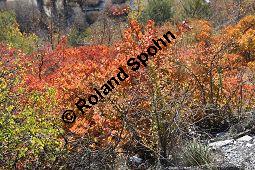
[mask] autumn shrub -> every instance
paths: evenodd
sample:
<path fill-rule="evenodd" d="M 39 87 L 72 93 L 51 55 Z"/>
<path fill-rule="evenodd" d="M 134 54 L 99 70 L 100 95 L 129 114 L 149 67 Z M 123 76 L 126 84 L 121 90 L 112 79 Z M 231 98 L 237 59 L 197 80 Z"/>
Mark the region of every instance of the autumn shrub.
<path fill-rule="evenodd" d="M 58 165 L 53 164 L 57 159 L 57 157 L 63 156 L 63 146 L 60 137 L 63 132 L 60 125 L 59 118 L 55 115 L 48 114 L 54 109 L 49 109 L 52 105 L 52 101 L 46 104 L 46 100 L 52 100 L 52 97 L 48 98 L 48 96 L 42 97 L 43 94 L 34 93 L 30 95 L 35 105 L 39 103 L 46 107 L 48 106 L 49 112 L 45 111 L 44 108 L 36 109 L 30 106 L 25 106 L 23 110 L 16 114 L 8 112 L 4 112 L 1 123 L 4 130 L 1 132 L 2 154 L 2 161 L 6 163 L 3 164 L 4 167 L 13 167 L 22 168 L 20 167 L 31 169 L 32 167 L 41 168 L 50 168 Z M 10 111 L 14 112 L 17 110 L 15 107 Z M 51 91 L 50 91 L 45 94 L 50 96 Z M 12 107 L 14 105 L 10 105 L 8 108 Z"/>
<path fill-rule="evenodd" d="M 245 32 L 252 31 L 253 27 L 252 21 L 252 17 L 246 17 L 237 24 L 229 27 L 226 32 L 224 28 L 220 34 L 213 32 L 212 25 L 206 21 L 192 21 L 194 25 L 187 36 L 193 36 L 193 40 L 188 43 L 182 43 L 185 41 L 186 35 L 181 37 L 177 40 L 175 48 L 166 55 L 164 62 L 169 63 L 167 67 L 170 71 L 168 73 L 172 80 L 171 82 L 175 90 L 176 91 L 180 89 L 187 91 L 187 102 L 183 108 L 186 111 L 185 116 L 190 114 L 189 118 L 196 122 L 201 120 L 204 116 L 215 115 L 211 116 L 218 119 L 210 119 L 210 121 L 215 122 L 211 124 L 219 125 L 222 120 L 228 121 L 233 115 L 237 115 L 254 107 L 254 86 L 253 73 L 250 71 L 252 63 L 254 62 L 252 58 L 246 56 L 251 56 L 252 52 L 250 48 L 246 48 L 247 51 L 241 49 L 239 45 L 241 35 Z M 242 36 L 244 43 L 247 38 L 251 40 L 253 39 L 248 36 Z M 224 122 L 221 130 L 228 128 Z M 252 41 L 250 41 L 249 45 L 252 45 Z M 211 109 L 207 110 L 209 105 Z M 188 89 L 191 87 L 195 87 L 196 88 Z M 182 48 L 180 44 L 184 45 Z M 220 127 L 215 127 L 216 129 Z"/>
<path fill-rule="evenodd" d="M 47 49 L 43 49 L 42 51 L 28 57 L 27 60 L 33 62 L 28 68 L 26 80 L 29 89 L 36 89 L 41 90 L 47 85 L 56 89 L 56 97 L 58 101 L 61 101 L 56 112 L 61 115 L 63 110 L 75 108 L 75 104 L 79 98 L 85 98 L 88 94 L 93 92 L 93 87 L 97 87 L 104 83 L 109 76 L 112 76 L 113 72 L 119 64 L 120 60 L 116 57 L 116 53 L 111 49 L 106 46 L 101 45 L 83 46 L 75 48 L 73 47 L 68 47 L 66 38 L 64 38 L 54 51 Z M 95 146 L 99 145 L 103 147 L 109 143 L 112 143 L 112 138 L 111 134 L 117 135 L 117 132 L 121 126 L 121 122 L 118 116 L 113 112 L 111 107 L 105 103 L 98 106 L 102 106 L 93 108 L 83 115 L 77 110 L 75 110 L 79 118 L 74 125 L 66 125 L 69 130 L 78 135 L 74 138 L 79 138 L 87 133 L 92 136 L 92 143 L 97 143 L 90 146 Z"/>
<path fill-rule="evenodd" d="M 149 151 L 150 155 L 160 155 L 158 157 L 161 163 L 166 164 L 170 164 L 166 157 L 170 154 L 174 153 L 180 141 L 180 132 L 186 128 L 181 126 L 180 127 L 181 118 L 180 111 L 182 107 L 181 96 L 174 92 L 176 88 L 172 88 L 168 85 L 172 81 L 168 76 L 168 62 L 164 60 L 167 52 L 172 50 L 175 44 L 174 40 L 167 49 L 164 49 L 152 58 L 147 67 L 139 70 L 139 73 L 134 73 L 130 72 L 130 87 L 125 87 L 120 96 L 130 96 L 130 99 L 125 99 L 121 104 L 121 111 L 125 113 L 126 120 L 129 124 L 128 128 L 131 132 L 131 136 L 135 139 L 133 145 L 136 146 L 143 145 L 144 151 L 135 153 L 144 158 L 151 159 L 150 156 L 142 154 Z M 126 58 L 138 55 L 138 51 L 142 51 L 152 44 L 151 39 L 156 39 L 161 35 L 157 32 L 153 22 L 150 20 L 144 28 L 135 21 L 130 22 L 131 28 L 127 29 L 124 35 L 124 42 L 119 44 L 118 48 L 119 54 Z M 182 32 L 179 32 L 176 36 L 177 40 Z M 129 103 L 133 105 L 125 105 L 125 103 Z M 132 139 L 128 141 L 132 143 Z"/>
<path fill-rule="evenodd" d="M 141 73 L 128 73 L 133 77 L 122 83 L 121 87 L 116 88 L 114 93 L 109 94 L 101 103 L 87 111 L 82 115 L 78 110 L 74 110 L 79 118 L 74 124 L 66 125 L 66 129 L 76 134 L 73 138 L 77 140 L 81 137 L 88 139 L 90 142 L 89 149 L 94 150 L 97 148 L 106 148 L 110 146 L 114 146 L 114 148 L 120 147 L 132 137 L 136 136 L 141 139 L 140 142 L 158 151 L 163 152 L 166 158 L 166 147 L 168 140 L 172 140 L 169 136 L 174 137 L 177 127 L 176 125 L 170 126 L 173 116 L 169 106 L 164 111 L 160 109 L 164 106 L 164 100 L 160 92 L 160 86 L 158 83 L 159 75 L 152 70 L 141 70 Z M 30 89 L 43 89 L 44 86 L 48 85 L 57 89 L 57 98 L 61 103 L 58 110 L 62 110 L 76 108 L 75 104 L 79 98 L 87 98 L 88 95 L 93 92 L 93 88 L 97 88 L 116 73 L 118 73 L 118 67 L 122 65 L 124 70 L 128 58 L 137 55 L 149 46 L 155 31 L 152 20 L 148 24 L 145 33 L 142 33 L 141 28 L 136 21 L 132 21 L 131 26 L 123 35 L 124 41 L 117 44 L 115 48 L 99 45 L 84 46 L 76 48 L 71 48 L 66 45 L 66 38 L 52 51 L 45 51 L 29 56 L 28 61 L 33 61 L 28 70 L 27 84 Z M 166 133 L 169 128 L 176 129 L 170 134 Z M 77 147 L 77 149 L 81 148 L 82 146 Z M 139 114 L 138 118 L 135 114 Z M 170 145 L 174 145 L 173 141 Z M 160 145 L 159 149 L 156 145 Z M 156 136 L 152 138 L 149 136 Z M 143 135 L 144 133 L 149 135 Z"/>
<path fill-rule="evenodd" d="M 239 23 L 233 26 L 230 26 L 226 28 L 226 35 L 230 36 L 227 39 L 229 43 L 233 43 L 232 46 L 232 52 L 239 53 L 242 55 L 245 62 L 253 62 L 255 59 L 254 52 L 255 54 L 254 45 L 255 38 L 254 33 L 255 29 L 255 25 L 253 24 L 255 20 L 255 16 L 253 15 L 249 15 L 245 17 L 239 22 Z"/>
<path fill-rule="evenodd" d="M 0 99 L 1 103 L 0 108 L 0 129 L 0 156 L 1 168 L 6 169 L 11 169 L 15 168 L 20 169 L 45 168 L 49 168 L 53 167 L 57 157 L 61 156 L 63 147 L 60 137 L 63 132 L 59 119 L 56 114 L 52 114 L 57 106 L 54 89 L 49 88 L 44 91 L 28 91 L 24 85 L 25 70 L 24 65 L 20 63 L 23 59 L 24 55 L 20 50 L 10 49 L 2 44 L 0 48 L 1 52 L 0 61 L 1 68 L 0 73 L 1 77 L 0 84 Z"/>
<path fill-rule="evenodd" d="M 16 21 L 15 15 L 13 12 L 3 11 L 5 12 L 0 12 L 0 27 L 1 31 L 0 36 L 0 41 L 4 43 L 8 44 L 9 47 L 12 47 L 21 49 L 25 52 L 29 53 L 33 51 L 36 47 L 38 39 L 36 35 L 30 34 L 21 33 L 19 27 L 18 23 Z"/>
<path fill-rule="evenodd" d="M 253 54 L 252 48 L 247 48 L 240 45 L 238 39 L 247 28 L 249 32 L 253 29 L 252 18 L 244 18 L 240 23 L 220 32 L 214 32 L 210 22 L 203 20 L 193 20 L 190 28 L 185 22 L 177 26 L 172 25 L 166 28 L 159 28 L 158 32 L 151 20 L 143 27 L 136 21 L 132 20 L 127 29 L 123 32 L 122 39 L 111 47 L 103 45 L 95 45 L 76 47 L 68 47 L 66 37 L 62 40 L 54 50 L 45 49 L 28 57 L 27 61 L 32 61 L 27 73 L 28 88 L 37 89 L 42 89 L 46 86 L 55 87 L 57 99 L 60 103 L 57 110 L 60 116 L 63 110 L 76 108 L 75 103 L 81 98 L 86 98 L 93 92 L 93 88 L 98 88 L 118 72 L 118 67 L 123 66 L 124 70 L 127 59 L 138 55 L 152 44 L 151 39 L 159 37 L 161 29 L 171 30 L 177 37 L 168 48 L 164 48 L 148 62 L 148 67 L 140 69 L 139 72 L 128 72 L 130 78 L 119 86 L 110 94 L 94 107 L 87 110 L 82 114 L 76 109 L 75 111 L 79 118 L 74 124 L 65 124 L 66 136 L 70 133 L 72 137 L 66 138 L 70 152 L 75 155 L 75 150 L 80 151 L 79 155 L 85 154 L 87 148 L 93 151 L 101 149 L 114 148 L 114 150 L 123 149 L 127 142 L 134 148 L 143 148 L 133 150 L 128 146 L 130 156 L 136 154 L 148 160 L 149 155 L 160 159 L 161 163 L 169 164 L 168 156 L 176 153 L 181 142 L 183 133 L 187 132 L 189 126 L 209 115 L 217 115 L 212 117 L 213 124 L 217 124 L 228 116 L 240 110 L 250 110 L 254 105 L 254 62 L 252 58 L 247 60 L 245 52 Z M 75 142 L 80 142 L 79 138 L 85 139 L 89 142 L 84 149 L 82 144 L 77 146 Z M 186 36 L 190 36 L 191 41 L 185 41 Z M 247 34 L 249 39 L 253 39 L 251 34 Z M 77 163 L 81 160 L 80 158 L 75 158 Z M 246 36 L 242 42 L 247 43 Z M 144 154 L 148 150 L 150 154 Z M 68 141 L 76 141 L 71 143 Z"/>
<path fill-rule="evenodd" d="M 59 44 L 54 51 L 49 48 L 45 48 L 31 55 L 26 58 L 29 63 L 29 67 L 27 67 L 26 75 L 25 79 L 27 83 L 28 89 L 41 91 L 48 86 L 56 88 L 56 98 L 59 102 L 58 107 L 53 110 L 57 113 L 60 120 L 61 118 L 62 111 L 69 108 L 72 109 L 76 107 L 75 104 L 79 98 L 85 98 L 88 94 L 93 92 L 93 87 L 98 87 L 104 83 L 108 77 L 112 75 L 121 62 L 120 58 L 116 54 L 113 49 L 103 45 L 96 45 L 76 47 L 68 47 L 67 38 L 63 38 L 60 44 Z M 65 132 L 63 136 L 65 143 L 65 147 L 68 151 L 67 154 L 60 158 L 59 162 L 62 162 L 63 167 L 72 168 L 80 166 L 89 167 L 103 167 L 112 166 L 114 161 L 115 150 L 124 134 L 128 132 L 122 127 L 123 125 L 120 116 L 109 103 L 101 103 L 82 115 L 77 109 L 75 111 L 78 118 L 74 124 L 64 124 Z M 64 164 L 63 162 L 67 162 L 69 164 Z M 112 159 L 109 159 L 111 154 Z"/>

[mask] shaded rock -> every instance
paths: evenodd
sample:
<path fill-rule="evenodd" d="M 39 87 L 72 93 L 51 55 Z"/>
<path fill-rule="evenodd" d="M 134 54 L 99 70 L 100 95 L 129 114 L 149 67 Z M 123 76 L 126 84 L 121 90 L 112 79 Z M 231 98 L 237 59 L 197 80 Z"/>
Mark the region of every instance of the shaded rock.
<path fill-rule="evenodd" d="M 255 128 L 255 111 L 250 111 L 252 112 L 247 112 L 240 115 L 240 117 L 238 121 L 239 122 L 235 124 L 230 127 L 230 132 L 231 134 L 235 134 L 243 132 L 249 129 Z"/>
<path fill-rule="evenodd" d="M 198 129 L 206 132 L 210 134 L 215 135 L 219 133 L 228 131 L 228 130 L 230 126 L 230 111 L 226 108 L 221 108 L 218 106 L 213 104 L 209 104 L 205 106 L 204 110 L 204 114 L 198 121 L 197 120 L 195 124 L 198 128 Z"/>

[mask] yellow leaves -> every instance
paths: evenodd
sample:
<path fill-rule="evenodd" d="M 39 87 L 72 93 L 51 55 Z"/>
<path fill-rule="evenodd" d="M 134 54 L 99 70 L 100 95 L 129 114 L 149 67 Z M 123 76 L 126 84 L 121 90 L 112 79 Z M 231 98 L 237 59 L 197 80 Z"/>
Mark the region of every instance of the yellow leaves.
<path fill-rule="evenodd" d="M 14 13 L 10 12 L 0 12 L 0 29 L 1 27 L 0 39 L 1 41 L 6 43 L 10 47 L 20 48 L 26 52 L 32 52 L 32 51 L 35 47 L 38 39 L 36 38 L 38 37 L 33 34 L 29 35 L 21 32 L 19 28 L 19 26 L 16 20 Z"/>
<path fill-rule="evenodd" d="M 108 143 L 114 143 L 115 141 L 115 139 L 111 136 L 110 135 L 107 139 Z"/>
<path fill-rule="evenodd" d="M 255 17 L 254 15 L 250 15 L 245 17 L 237 24 L 237 28 L 243 31 L 246 31 L 248 29 L 255 29 Z"/>
<path fill-rule="evenodd" d="M 9 112 L 13 112 L 12 111 L 14 108 L 14 106 L 12 105 L 9 106 L 5 109 Z"/>
<path fill-rule="evenodd" d="M 7 83 L 5 79 L 4 78 L 0 78 L 0 89 L 5 89 L 7 87 Z"/>
<path fill-rule="evenodd" d="M 248 51 L 255 51 L 255 29 L 253 30 L 250 29 L 237 40 L 238 43 L 241 48 L 242 49 Z"/>
<path fill-rule="evenodd" d="M 19 149 L 19 153 L 18 157 L 20 158 L 25 156 L 27 151 L 28 151 L 28 148 L 26 147 L 22 147 Z"/>
<path fill-rule="evenodd" d="M 243 18 L 238 24 L 231 26 L 227 27 L 224 31 L 222 37 L 222 41 L 224 41 L 228 43 L 228 44 L 232 46 L 233 50 L 240 53 L 244 55 L 244 57 L 249 58 L 254 57 L 255 51 L 255 15 L 251 15 Z"/>
<path fill-rule="evenodd" d="M 254 70 L 255 70 L 255 62 L 249 62 L 248 65 L 248 67 Z"/>
<path fill-rule="evenodd" d="M 89 145 L 92 149 L 96 148 L 96 144 L 95 143 L 91 143 L 93 144 Z"/>

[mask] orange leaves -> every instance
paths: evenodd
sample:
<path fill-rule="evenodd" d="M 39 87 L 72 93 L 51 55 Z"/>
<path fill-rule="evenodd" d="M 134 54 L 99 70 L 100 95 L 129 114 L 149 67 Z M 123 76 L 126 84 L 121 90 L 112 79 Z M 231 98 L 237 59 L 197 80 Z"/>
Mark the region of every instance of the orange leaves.
<path fill-rule="evenodd" d="M 240 20 L 239 23 L 233 26 L 229 26 L 225 31 L 224 34 L 224 38 L 228 43 L 232 45 L 235 51 L 239 51 L 247 61 L 254 60 L 255 56 L 254 54 L 255 52 L 254 47 L 255 49 L 255 16 L 253 15 L 249 16 L 247 16 Z"/>
<path fill-rule="evenodd" d="M 251 29 L 255 29 L 255 17 L 254 15 L 250 15 L 245 17 L 241 20 L 240 20 L 236 27 L 240 30 L 242 30 L 242 33 L 244 33 L 248 30 Z"/>
<path fill-rule="evenodd" d="M 143 32 L 142 29 L 142 28 L 137 21 L 133 20 L 131 20 L 130 23 L 130 28 L 125 31 L 124 36 L 124 41 L 120 43 L 119 47 L 123 49 L 130 49 L 131 51 L 132 52 L 136 52 L 135 55 L 139 54 L 140 53 L 144 50 L 150 45 L 151 39 L 155 37 L 156 30 L 155 30 L 153 21 L 149 20 L 147 24 L 144 28 L 145 28 Z M 131 53 L 132 56 L 134 53 Z"/>
<path fill-rule="evenodd" d="M 45 81 L 41 81 L 41 80 L 37 78 L 32 75 L 27 75 L 24 77 L 26 85 L 28 85 L 31 90 L 33 89 L 33 90 L 37 89 L 35 90 L 42 90 L 46 84 L 46 83 Z"/>
<path fill-rule="evenodd" d="M 238 54 L 224 54 L 224 55 L 220 61 L 220 64 L 225 67 L 232 68 L 236 68 L 241 66 L 240 63 L 241 65 L 240 61 L 242 61 L 242 56 Z"/>
<path fill-rule="evenodd" d="M 120 86 L 123 86 L 117 89 L 102 102 L 88 111 L 77 120 L 70 128 L 70 130 L 80 135 L 86 134 L 94 139 L 95 145 L 114 141 L 110 134 L 117 135 L 123 125 L 123 117 L 125 116 L 131 119 L 131 122 L 142 129 L 144 125 L 149 127 L 150 123 L 148 118 L 143 117 L 143 114 L 149 114 L 153 103 L 151 97 L 155 89 L 160 94 L 156 94 L 168 102 L 178 100 L 187 90 L 187 98 L 185 99 L 187 110 L 195 106 L 212 102 L 223 105 L 234 95 L 232 103 L 239 103 L 240 87 L 243 87 L 243 95 L 248 98 L 252 98 L 252 90 L 254 90 L 254 74 L 255 66 L 252 60 L 247 61 L 242 58 L 246 55 L 254 55 L 254 28 L 252 27 L 245 31 L 249 26 L 253 19 L 251 18 L 246 18 L 237 25 L 228 28 L 221 34 L 213 33 L 211 24 L 206 21 L 197 20 L 190 22 L 193 28 L 188 32 L 172 43 L 171 47 L 161 51 L 151 59 L 152 70 L 144 69 L 138 72 L 133 72 L 129 74 L 131 78 Z M 59 109 L 75 108 L 74 103 L 77 102 L 78 97 L 85 98 L 93 92 L 93 89 L 98 87 L 115 74 L 119 66 L 124 66 L 129 58 L 135 57 L 148 48 L 151 44 L 151 39 L 156 39 L 157 32 L 153 21 L 148 21 L 147 25 L 143 27 L 136 21 L 132 20 L 128 29 L 124 32 L 123 41 L 119 42 L 112 47 L 109 47 L 101 45 L 85 46 L 74 48 L 68 48 L 66 45 L 66 39 L 64 37 L 54 51 L 47 49 L 38 52 L 38 53 L 28 57 L 30 65 L 28 69 L 26 78 L 27 82 L 31 88 L 41 89 L 45 86 L 51 86 L 56 88 L 58 92 L 58 99 L 62 104 Z M 167 31 L 175 26 L 169 25 Z"/>
<path fill-rule="evenodd" d="M 237 41 L 238 44 L 242 50 L 246 51 L 250 51 L 255 52 L 255 29 L 251 30 L 253 29 L 250 29 L 246 31 Z"/>
<path fill-rule="evenodd" d="M 131 20 L 130 23 L 131 30 L 135 33 L 137 37 L 136 36 L 137 40 L 138 40 L 142 39 L 142 35 L 143 35 L 141 31 L 142 31 L 141 28 L 141 27 L 137 21 L 135 20 Z"/>
<path fill-rule="evenodd" d="M 192 31 L 195 37 L 198 41 L 205 41 L 209 39 L 210 39 L 210 38 L 212 34 L 212 28 L 211 24 L 207 21 L 203 20 L 193 20 L 192 22 L 191 20 L 192 30 L 194 31 Z"/>
<path fill-rule="evenodd" d="M 28 59 L 29 67 L 27 67 L 26 78 L 28 87 L 33 89 L 42 90 L 47 86 L 54 87 L 57 91 L 57 99 L 61 104 L 56 112 L 60 114 L 63 109 L 71 108 L 75 108 L 74 105 L 78 97 L 84 97 L 92 93 L 93 89 L 102 84 L 106 81 L 108 77 L 113 75 L 124 60 L 115 51 L 115 49 L 103 45 L 93 46 L 85 46 L 74 48 L 68 48 L 66 45 L 66 40 L 64 37 L 55 50 L 45 49 L 27 57 Z M 90 110 L 83 115 L 76 116 L 80 118 L 73 124 L 67 128 L 78 135 L 82 135 L 87 134 L 95 137 L 96 141 L 103 140 L 103 137 L 107 138 L 107 134 L 109 134 L 111 130 L 120 128 L 121 124 L 116 116 L 110 116 L 111 110 L 109 105 L 100 105 Z M 103 108 L 109 108 L 105 113 L 106 117 L 99 114 L 98 115 L 99 109 L 107 110 Z"/>
<path fill-rule="evenodd" d="M 245 90 L 251 93 L 255 91 L 255 85 L 249 84 L 245 84 L 243 87 Z"/>
<path fill-rule="evenodd" d="M 89 47 L 69 48 L 64 49 L 59 47 L 54 51 L 49 53 L 42 56 L 37 63 L 33 65 L 33 73 L 32 71 L 34 77 L 38 78 L 38 73 L 40 69 L 41 73 L 41 80 L 45 81 L 56 88 L 65 86 L 64 87 L 71 90 L 77 88 L 77 84 L 80 87 L 85 80 L 93 79 L 93 74 L 101 73 L 103 78 L 107 74 L 109 74 L 109 70 L 107 73 L 103 67 L 109 67 L 110 65 L 111 55 L 114 56 L 112 52 L 107 47 L 101 46 Z"/>

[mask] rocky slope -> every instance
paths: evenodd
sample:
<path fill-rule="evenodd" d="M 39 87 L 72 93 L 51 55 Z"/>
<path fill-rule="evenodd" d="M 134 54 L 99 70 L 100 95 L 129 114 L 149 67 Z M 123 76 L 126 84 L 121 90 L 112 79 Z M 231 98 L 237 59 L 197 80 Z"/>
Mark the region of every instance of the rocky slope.
<path fill-rule="evenodd" d="M 59 28 L 66 30 L 66 28 L 74 27 L 74 26 L 81 30 L 85 28 L 96 21 L 98 16 L 110 6 L 113 5 L 121 5 L 127 2 L 124 0 L 68 0 L 70 1 L 64 0 L 0 0 L 0 10 L 11 10 L 16 13 L 17 19 L 20 25 L 22 30 L 28 32 L 36 32 L 39 28 L 43 30 L 47 30 L 49 26 L 52 22 Z"/>

